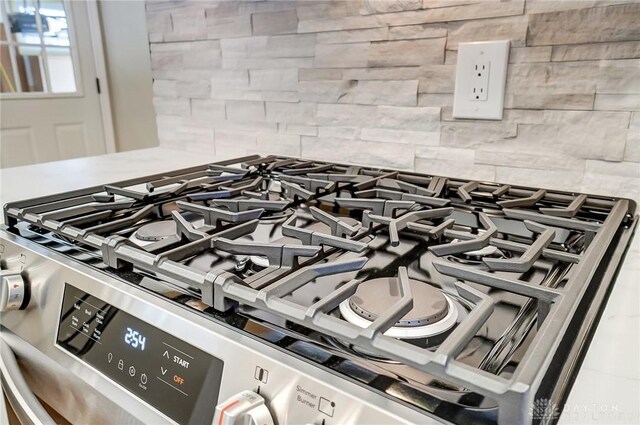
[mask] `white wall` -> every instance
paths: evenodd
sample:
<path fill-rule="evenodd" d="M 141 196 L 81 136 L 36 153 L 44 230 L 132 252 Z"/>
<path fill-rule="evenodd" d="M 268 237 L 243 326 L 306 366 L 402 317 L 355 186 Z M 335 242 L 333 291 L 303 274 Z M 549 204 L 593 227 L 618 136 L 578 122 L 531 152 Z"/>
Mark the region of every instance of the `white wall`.
<path fill-rule="evenodd" d="M 152 100 L 153 96 L 148 34 L 145 19 L 145 6 L 143 1 L 108 1 L 99 2 L 110 92 L 116 142 L 118 151 L 122 151 L 152 147 L 158 145 L 157 131 Z"/>

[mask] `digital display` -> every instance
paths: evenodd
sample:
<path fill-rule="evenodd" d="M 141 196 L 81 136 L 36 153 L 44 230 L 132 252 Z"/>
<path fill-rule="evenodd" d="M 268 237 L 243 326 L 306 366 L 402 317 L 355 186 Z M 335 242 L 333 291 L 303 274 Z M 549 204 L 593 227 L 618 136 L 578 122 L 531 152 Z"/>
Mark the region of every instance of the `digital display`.
<path fill-rule="evenodd" d="M 176 422 L 185 425 L 211 423 L 218 397 L 223 367 L 223 362 L 173 336 L 66 283 L 57 339 L 58 345 L 98 370 Z"/>
<path fill-rule="evenodd" d="M 145 349 L 146 337 L 137 331 L 127 326 L 124 336 L 124 342 L 133 348 L 142 351 Z"/>

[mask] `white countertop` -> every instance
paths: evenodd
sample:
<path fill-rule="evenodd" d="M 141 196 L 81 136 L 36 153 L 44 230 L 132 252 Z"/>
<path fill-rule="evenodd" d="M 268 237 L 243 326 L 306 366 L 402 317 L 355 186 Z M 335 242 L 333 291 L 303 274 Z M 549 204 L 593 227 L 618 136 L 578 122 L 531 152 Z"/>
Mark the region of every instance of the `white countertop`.
<path fill-rule="evenodd" d="M 164 148 L 152 148 L 99 156 L 73 159 L 4 169 L 0 169 L 0 205 L 4 206 L 7 202 L 36 197 L 100 185 L 152 174 L 200 165 L 224 159 L 210 154 L 182 152 Z"/>
<path fill-rule="evenodd" d="M 640 236 L 636 235 L 616 282 L 595 334 L 565 406 L 559 407 L 563 412 L 559 420 L 560 425 L 577 424 L 640 424 Z M 222 155 L 183 152 L 162 148 L 152 148 L 143 150 L 4 169 L 0 170 L 0 206 L 7 202 L 93 186 L 171 170 L 193 166 L 224 159 Z"/>

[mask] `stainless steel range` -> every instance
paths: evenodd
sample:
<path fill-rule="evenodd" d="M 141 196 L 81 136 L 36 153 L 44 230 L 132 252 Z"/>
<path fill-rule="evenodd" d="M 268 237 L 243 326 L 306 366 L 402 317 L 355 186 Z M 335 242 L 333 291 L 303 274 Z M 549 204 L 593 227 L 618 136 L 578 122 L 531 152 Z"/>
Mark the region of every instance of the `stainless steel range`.
<path fill-rule="evenodd" d="M 540 401 L 551 407 L 566 397 L 638 220 L 635 203 L 629 200 L 279 157 L 250 156 L 180 171 L 5 205 L 5 226 L 0 232 L 0 262 L 2 270 L 3 383 L 19 416 L 27 420 L 49 420 L 26 387 L 71 423 L 294 424 L 499 423 L 554 422 L 555 412 L 540 412 Z M 20 378 L 11 350 L 25 376 Z"/>

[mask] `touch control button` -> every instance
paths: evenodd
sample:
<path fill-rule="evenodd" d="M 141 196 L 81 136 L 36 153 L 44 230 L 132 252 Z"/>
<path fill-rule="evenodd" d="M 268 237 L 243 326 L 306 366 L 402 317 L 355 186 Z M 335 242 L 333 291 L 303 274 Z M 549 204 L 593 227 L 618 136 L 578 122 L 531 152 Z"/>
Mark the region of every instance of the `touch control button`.
<path fill-rule="evenodd" d="M 132 365 L 129 369 L 129 373 L 131 377 L 135 376 L 136 372 L 135 368 Z"/>
<path fill-rule="evenodd" d="M 329 417 L 333 417 L 335 407 L 335 403 L 323 397 L 320 397 L 318 408 L 319 411 L 329 416 Z"/>
<path fill-rule="evenodd" d="M 173 358 L 174 363 L 175 363 L 184 368 L 187 369 L 189 368 L 189 361 L 180 357 L 176 355 L 174 355 Z"/>
<path fill-rule="evenodd" d="M 254 374 L 254 378 L 259 381 L 265 384 L 267 383 L 269 374 L 269 371 L 257 365 Z"/>
<path fill-rule="evenodd" d="M 140 380 L 142 384 L 146 384 L 147 382 L 147 376 L 144 372 L 142 375 L 141 373 Z"/>

